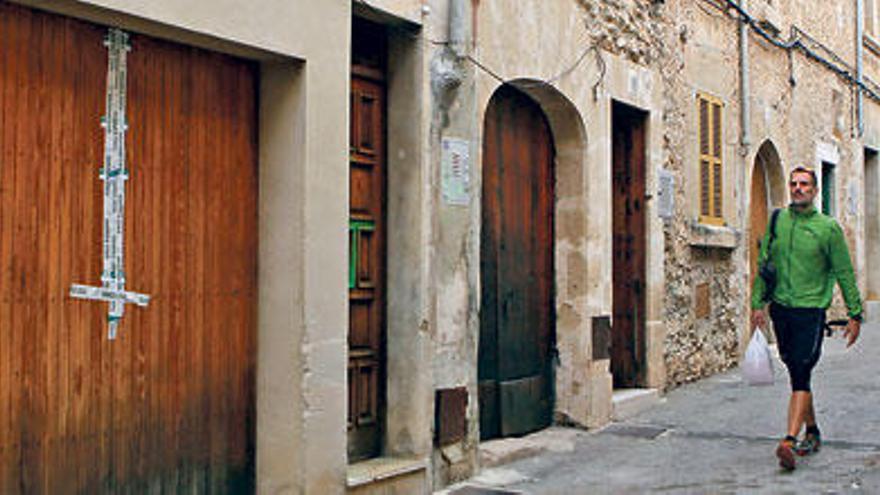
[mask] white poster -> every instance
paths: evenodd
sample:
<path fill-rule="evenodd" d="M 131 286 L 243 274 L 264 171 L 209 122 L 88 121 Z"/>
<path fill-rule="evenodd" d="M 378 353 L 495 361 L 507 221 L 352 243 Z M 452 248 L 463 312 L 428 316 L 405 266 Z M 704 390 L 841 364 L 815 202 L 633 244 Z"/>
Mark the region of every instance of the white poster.
<path fill-rule="evenodd" d="M 470 167 L 469 144 L 467 140 L 452 138 L 443 138 L 441 148 L 441 185 L 444 202 L 449 205 L 466 206 L 470 203 Z"/>

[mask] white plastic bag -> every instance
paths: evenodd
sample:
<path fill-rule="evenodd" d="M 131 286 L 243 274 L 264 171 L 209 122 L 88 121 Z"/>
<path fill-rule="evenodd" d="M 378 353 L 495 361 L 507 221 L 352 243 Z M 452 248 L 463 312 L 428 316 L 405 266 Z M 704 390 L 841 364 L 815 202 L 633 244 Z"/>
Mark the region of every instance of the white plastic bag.
<path fill-rule="evenodd" d="M 767 341 L 760 329 L 755 328 L 751 339 L 746 351 L 741 367 L 742 377 L 749 385 L 769 385 L 773 383 L 774 377 L 772 358 Z"/>

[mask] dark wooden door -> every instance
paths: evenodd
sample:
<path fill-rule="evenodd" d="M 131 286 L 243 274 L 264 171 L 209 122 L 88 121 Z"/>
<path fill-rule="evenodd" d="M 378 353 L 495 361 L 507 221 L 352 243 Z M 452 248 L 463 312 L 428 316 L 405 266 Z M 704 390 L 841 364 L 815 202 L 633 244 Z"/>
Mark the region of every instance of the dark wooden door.
<path fill-rule="evenodd" d="M 613 223 L 613 309 L 611 367 L 615 387 L 631 387 L 643 385 L 644 380 L 646 303 L 645 290 L 645 239 L 645 156 L 646 118 L 644 113 L 615 102 L 612 109 Z"/>
<path fill-rule="evenodd" d="M 0 493 L 246 493 L 254 490 L 254 382 L 257 221 L 256 75 L 254 66 L 238 59 L 133 35 L 128 60 L 128 110 L 126 207 L 124 233 L 127 288 L 152 296 L 148 307 L 127 307 L 116 341 L 107 340 L 107 303 L 69 298 L 71 283 L 101 286 L 103 184 L 100 178 L 104 137 L 100 119 L 104 113 L 108 54 L 103 42 L 105 28 L 0 2 Z"/>
<path fill-rule="evenodd" d="M 540 107 L 528 96 L 509 86 L 503 86 L 496 91 L 488 107 L 484 125 L 481 254 L 481 319 L 478 366 L 481 439 L 527 433 L 549 425 L 552 419 L 553 391 L 552 354 L 555 350 L 554 261 L 554 177 L 553 173 L 554 149 L 550 128 Z"/>
<path fill-rule="evenodd" d="M 348 456 L 351 461 L 380 455 L 384 416 L 384 337 L 385 290 L 384 285 L 385 249 L 384 245 L 385 233 L 385 95 L 381 58 L 381 36 L 372 25 L 362 28 L 359 23 L 354 35 L 356 43 L 350 98 L 350 241 L 348 403 Z"/>

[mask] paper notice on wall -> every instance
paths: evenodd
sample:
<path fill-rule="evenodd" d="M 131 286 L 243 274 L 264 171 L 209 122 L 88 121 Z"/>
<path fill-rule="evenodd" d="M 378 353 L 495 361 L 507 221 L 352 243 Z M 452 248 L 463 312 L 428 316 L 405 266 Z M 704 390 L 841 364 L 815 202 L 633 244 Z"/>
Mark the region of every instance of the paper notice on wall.
<path fill-rule="evenodd" d="M 658 181 L 657 202 L 658 216 L 664 219 L 668 219 L 674 217 L 674 192 L 675 184 L 674 175 L 665 169 L 660 169 L 658 172 Z"/>
<path fill-rule="evenodd" d="M 469 141 L 455 138 L 443 138 L 441 145 L 441 185 L 444 202 L 449 205 L 466 206 L 470 203 L 470 164 Z"/>
<path fill-rule="evenodd" d="M 857 216 L 859 208 L 860 184 L 858 183 L 852 182 L 849 184 L 848 199 L 848 213 L 853 216 Z"/>

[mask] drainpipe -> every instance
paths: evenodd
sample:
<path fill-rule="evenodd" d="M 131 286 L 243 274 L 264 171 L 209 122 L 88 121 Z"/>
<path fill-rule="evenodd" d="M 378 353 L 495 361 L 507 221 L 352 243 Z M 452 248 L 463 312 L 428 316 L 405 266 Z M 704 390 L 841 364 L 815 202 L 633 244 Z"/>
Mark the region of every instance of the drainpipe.
<path fill-rule="evenodd" d="M 455 55 L 459 58 L 465 57 L 467 53 L 468 34 L 468 25 L 469 19 L 467 5 L 468 0 L 450 0 L 449 4 L 448 33 L 449 45 Z"/>
<path fill-rule="evenodd" d="M 864 34 L 864 0 L 856 0 L 856 75 L 858 84 L 857 91 L 857 137 L 861 137 L 864 132 L 863 97 L 862 85 L 863 83 L 863 56 L 864 44 L 863 40 Z"/>
<path fill-rule="evenodd" d="M 740 65 L 741 97 L 741 137 L 742 153 L 744 156 L 748 154 L 751 139 L 750 136 L 750 98 L 749 89 L 750 85 L 749 78 L 748 35 L 748 25 L 745 17 L 741 16 L 740 27 Z M 740 0 L 739 5 L 743 12 L 747 10 L 747 0 Z"/>

